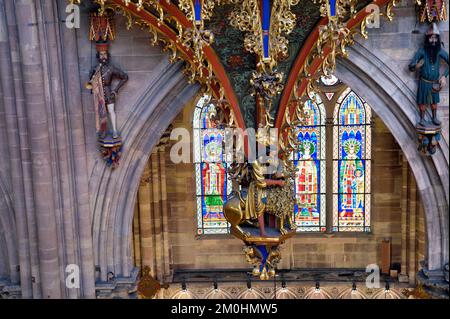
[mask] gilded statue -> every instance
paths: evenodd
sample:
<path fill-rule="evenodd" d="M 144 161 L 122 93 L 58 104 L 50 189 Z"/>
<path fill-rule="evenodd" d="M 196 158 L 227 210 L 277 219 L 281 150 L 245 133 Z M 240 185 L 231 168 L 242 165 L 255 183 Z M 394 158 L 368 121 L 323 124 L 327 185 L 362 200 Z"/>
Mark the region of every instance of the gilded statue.
<path fill-rule="evenodd" d="M 254 163 L 247 163 L 233 164 L 230 170 L 230 174 L 231 178 L 234 182 L 234 193 L 224 206 L 224 213 L 225 217 L 231 225 L 232 230 L 238 234 L 241 238 L 248 238 L 255 235 L 250 231 L 254 228 L 258 228 L 260 238 L 271 237 L 285 234 L 296 229 L 292 216 L 294 210 L 295 198 L 292 182 L 290 176 L 284 172 L 282 166 L 277 171 L 271 178 L 264 178 L 264 167 L 257 161 Z M 276 229 L 280 233 L 276 235 L 267 233 L 266 218 L 269 214 L 276 217 Z"/>

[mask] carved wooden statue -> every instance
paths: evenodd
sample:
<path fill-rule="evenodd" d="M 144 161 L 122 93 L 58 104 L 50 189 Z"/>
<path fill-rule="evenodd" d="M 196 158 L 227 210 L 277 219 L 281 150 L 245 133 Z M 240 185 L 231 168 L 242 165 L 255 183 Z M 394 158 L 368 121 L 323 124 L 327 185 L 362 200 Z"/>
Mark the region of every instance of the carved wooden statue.
<path fill-rule="evenodd" d="M 419 115 L 420 119 L 416 126 L 419 136 L 419 140 L 420 144 L 419 149 L 425 153 L 435 154 L 437 142 L 440 138 L 441 122 L 438 118 L 437 113 L 438 104 L 440 101 L 440 91 L 446 84 L 446 78 L 449 74 L 449 56 L 447 52 L 442 49 L 439 34 L 439 30 L 434 22 L 425 35 L 425 40 L 424 47 L 417 51 L 409 66 L 410 71 L 417 71 L 419 75 L 419 79 L 417 95 L 417 102 L 419 110 Z M 427 106 L 431 107 L 432 115 L 432 119 L 430 123 L 425 120 L 425 114 Z M 446 67 L 442 75 L 440 69 L 441 62 L 445 63 Z"/>
<path fill-rule="evenodd" d="M 119 136 L 117 129 L 117 125 L 115 109 L 115 104 L 116 98 L 120 89 L 128 80 L 128 75 L 110 63 L 110 58 L 108 50 L 108 46 L 106 43 L 97 44 L 97 57 L 99 64 L 90 72 L 90 81 L 94 95 L 94 99 L 96 108 L 96 126 L 99 137 L 103 139 L 109 134 L 111 135 L 113 139 L 117 139 Z M 119 81 L 115 87 L 112 87 L 112 83 L 114 79 L 118 79 Z"/>
<path fill-rule="evenodd" d="M 448 65 L 449 63 L 449 57 L 447 52 L 442 49 L 438 30 L 436 24 L 433 24 L 429 31 L 426 34 L 424 47 L 418 50 L 415 55 L 408 68 L 412 71 L 418 70 L 420 76 L 417 97 L 417 101 L 420 113 L 420 118 L 419 125 L 425 126 L 426 124 L 424 118 L 426 106 L 430 106 L 432 110 L 432 124 L 439 125 L 441 124 L 437 117 L 437 106 L 440 101 L 439 92 L 446 84 L 446 78 L 449 73 Z M 440 64 L 441 60 L 447 63 L 447 67 L 443 75 L 440 75 Z"/>
<path fill-rule="evenodd" d="M 90 14 L 89 23 L 89 39 L 96 42 L 97 58 L 98 64 L 91 70 L 86 88 L 90 89 L 93 95 L 95 115 L 96 128 L 98 139 L 99 150 L 107 164 L 113 168 L 118 166 L 122 151 L 122 139 L 117 128 L 117 120 L 115 106 L 117 96 L 120 89 L 128 80 L 128 75 L 124 72 L 110 63 L 110 55 L 108 50 L 109 42 L 114 40 L 116 36 L 114 22 L 114 11 L 110 10 L 106 10 L 98 13 L 95 12 Z M 117 79 L 117 84 L 113 85 Z"/>

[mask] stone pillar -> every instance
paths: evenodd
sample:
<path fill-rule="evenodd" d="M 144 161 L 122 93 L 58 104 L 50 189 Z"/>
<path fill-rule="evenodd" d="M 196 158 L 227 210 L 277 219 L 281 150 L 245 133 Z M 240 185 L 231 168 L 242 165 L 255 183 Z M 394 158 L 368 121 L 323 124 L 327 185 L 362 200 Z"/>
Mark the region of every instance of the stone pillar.
<path fill-rule="evenodd" d="M 93 255 L 86 156 L 82 110 L 80 106 L 80 86 L 75 31 L 67 29 L 62 21 L 65 14 L 66 0 L 43 0 L 38 2 L 29 0 L 9 1 L 0 0 L 0 48 L 2 52 L 0 60 L 0 91 L 4 91 L 6 134 L 0 134 L 7 137 L 8 150 L 1 153 L 9 153 L 10 176 L 17 230 L 22 296 L 26 298 L 95 297 Z M 80 268 L 81 289 L 68 289 L 65 285 L 65 267 L 69 264 L 77 264 Z M 17 282 L 18 272 L 12 275 Z"/>
<path fill-rule="evenodd" d="M 58 24 L 49 22 L 58 18 L 57 9 L 57 2 L 46 0 L 35 5 L 37 14 L 39 37 L 41 44 L 41 56 L 43 72 L 45 99 L 49 137 L 50 157 L 52 165 L 54 209 L 54 215 L 56 226 L 56 234 L 59 264 L 60 284 L 63 298 L 76 298 L 80 295 L 78 289 L 70 289 L 65 286 L 65 269 L 67 265 L 79 264 L 76 254 L 78 250 L 78 243 L 76 231 L 73 222 L 74 217 L 72 187 L 72 180 L 70 156 L 70 145 L 69 141 L 70 127 L 67 122 L 67 106 L 64 96 L 64 82 L 62 76 L 63 63 L 61 53 L 57 48 L 61 45 Z"/>
<path fill-rule="evenodd" d="M 41 43 L 39 35 L 39 24 L 35 1 L 27 0 L 14 1 L 14 6 L 17 19 L 18 40 L 23 75 L 24 79 L 23 84 L 28 128 L 30 143 L 33 195 L 37 225 L 39 261 L 42 292 L 42 298 L 62 298 L 60 282 L 60 268 L 58 252 L 58 243 L 55 210 L 55 199 L 53 195 L 52 152 L 50 144 L 48 113 L 45 97 L 48 96 L 44 84 L 45 80 L 41 52 Z"/>
<path fill-rule="evenodd" d="M 58 43 L 61 51 L 65 53 L 61 57 L 62 69 L 62 82 L 64 82 L 64 93 L 63 95 L 65 107 L 65 123 L 68 131 L 69 159 L 70 181 L 74 190 L 72 199 L 74 227 L 78 235 L 76 251 L 77 261 L 80 266 L 82 281 L 80 296 L 84 298 L 95 298 L 94 261 L 92 237 L 91 229 L 92 225 L 89 198 L 88 171 L 86 144 L 84 132 L 83 111 L 81 103 L 81 95 L 80 84 L 82 81 L 80 77 L 76 31 L 75 29 L 67 29 L 64 24 L 60 30 Z M 58 21 L 64 21 L 67 14 L 65 10 L 67 4 L 67 0 L 59 0 L 58 4 L 59 16 Z"/>
<path fill-rule="evenodd" d="M 426 238 L 427 238 L 426 234 L 425 217 L 423 206 L 420 200 L 420 195 L 417 190 L 416 195 L 418 205 L 417 205 L 416 228 L 416 238 L 415 267 L 417 271 L 420 269 L 420 262 L 426 259 L 427 247 Z"/>
<path fill-rule="evenodd" d="M 161 230 L 160 237 L 162 248 L 162 265 L 161 270 L 164 277 L 163 280 L 165 280 L 167 276 L 171 276 L 170 265 L 169 236 L 169 212 L 167 198 L 167 192 L 166 167 L 165 163 L 166 159 L 166 148 L 167 140 L 170 135 L 166 132 L 165 136 L 162 138 L 166 140 L 161 143 L 159 150 L 159 167 L 161 172 L 160 177 L 160 181 L 161 185 L 160 189 L 161 193 Z"/>
<path fill-rule="evenodd" d="M 162 229 L 161 224 L 161 185 L 160 181 L 161 177 L 160 175 L 158 147 L 152 152 L 150 159 L 150 163 L 152 178 L 152 217 L 153 239 L 155 243 L 152 254 L 155 261 L 154 264 L 154 278 L 162 279 L 161 276 L 163 274 L 162 267 L 162 258 L 163 254 L 161 245 L 159 245 L 161 242 L 161 233 Z"/>
<path fill-rule="evenodd" d="M 426 258 L 425 254 L 426 250 L 426 243 L 425 224 L 423 207 L 417 187 L 416 181 L 408 162 L 403 157 L 402 166 L 402 195 L 401 199 L 402 219 L 402 230 L 401 245 L 402 249 L 401 258 L 401 272 L 399 275 L 399 281 L 408 283 L 413 286 L 416 285 L 416 274 L 420 267 L 419 263 Z"/>
<path fill-rule="evenodd" d="M 416 225 L 416 221 L 418 213 L 418 196 L 415 183 L 414 177 L 411 171 L 409 171 L 408 178 L 408 208 L 409 213 L 408 228 L 408 266 L 409 284 L 414 285 L 416 281 L 415 275 L 417 271 L 416 264 L 416 234 L 417 230 Z"/>
<path fill-rule="evenodd" d="M 151 276 L 160 281 L 166 281 L 171 276 L 170 263 L 171 263 L 170 256 L 168 226 L 169 219 L 168 217 L 169 213 L 167 199 L 166 164 L 165 165 L 166 157 L 165 144 L 168 140 L 164 137 L 162 140 L 155 148 L 151 154 L 147 165 L 144 171 L 137 197 L 138 207 L 135 225 L 140 227 L 134 227 L 134 236 L 139 235 L 139 245 L 134 247 L 141 250 L 136 256 L 140 255 L 140 260 L 136 261 L 136 266 L 149 266 L 151 270 Z M 169 133 L 163 136 L 169 137 Z"/>
<path fill-rule="evenodd" d="M 6 22 L 6 15 L 4 1 L 0 0 L 0 120 L 0 154 L 2 163 L 0 169 L 2 193 L 6 196 L 6 191 L 10 196 L 14 207 L 14 211 L 8 211 L 7 207 L 0 208 L 1 214 L 0 219 L 9 220 L 10 224 L 3 224 L 3 234 L 8 255 L 1 263 L 8 266 L 9 280 L 14 284 L 18 284 L 20 280 L 19 265 L 19 257 L 23 260 L 27 260 L 27 255 L 23 255 L 19 256 L 17 242 L 20 237 L 20 245 L 25 248 L 25 253 L 28 246 L 26 227 L 26 223 L 24 223 L 25 213 L 20 158 L 20 149 L 19 136 L 17 126 L 17 117 L 15 109 L 14 92 L 14 84 L 11 63 L 11 58 L 8 40 L 8 30 Z M 6 197 L 0 200 L 0 207 L 5 199 L 6 201 Z M 31 286 L 29 281 L 29 288 L 31 291 Z"/>
<path fill-rule="evenodd" d="M 132 254 L 135 266 L 139 268 L 140 269 L 142 269 L 141 256 L 141 251 L 140 236 L 141 238 L 139 220 L 140 222 L 139 213 L 139 203 L 137 199 L 136 201 L 134 211 L 133 224 L 132 229 L 133 233 Z"/>
<path fill-rule="evenodd" d="M 1 79 L 6 75 L 6 79 L 10 78 L 9 73 L 11 74 L 12 78 L 8 83 L 12 84 L 13 88 L 4 87 L 7 93 L 5 103 L 6 107 L 11 109 L 7 116 L 8 121 L 19 138 L 20 157 L 15 159 L 16 154 L 13 150 L 11 160 L 21 166 L 16 168 L 12 163 L 13 184 L 22 184 L 23 190 L 13 188 L 16 201 L 15 205 L 24 204 L 16 214 L 16 218 L 19 246 L 20 269 L 22 297 L 27 298 L 33 297 L 38 298 L 42 297 L 40 284 L 39 259 L 37 249 L 38 242 L 36 228 L 36 221 L 34 213 L 34 197 L 32 188 L 31 165 L 28 136 L 27 119 L 25 109 L 25 100 L 23 84 L 23 74 L 21 61 L 15 10 L 13 1 L 2 1 L 6 13 L 6 20 L 8 31 L 8 39 L 9 45 L 7 49 L 8 54 L 1 56 L 10 63 L 2 64 L 1 71 Z M 11 138 L 11 143 L 14 143 L 14 138 Z"/>
<path fill-rule="evenodd" d="M 12 178 L 11 177 L 11 168 L 9 158 L 10 158 L 9 149 L 8 150 L 9 145 L 7 131 L 6 118 L 5 107 L 4 103 L 0 103 L 0 175 L 2 178 L 4 186 L 4 190 L 11 192 L 10 182 Z M 8 46 L 7 37 L 7 31 L 6 24 L 3 22 L 6 20 L 4 16 L 5 15 L 4 11 L 2 7 L 0 7 L 0 47 L 2 51 L 2 55 L 0 57 L 1 60 L 7 60 L 1 57 L 9 55 L 5 48 Z M 0 101 L 4 100 L 4 90 L 0 84 Z M 3 63 L 8 63 L 8 61 L 3 61 Z M 11 76 L 8 80 L 12 80 Z"/>
<path fill-rule="evenodd" d="M 398 277 L 400 282 L 409 282 L 408 274 L 407 259 L 408 252 L 407 235 L 408 227 L 407 223 L 409 214 L 408 207 L 408 164 L 406 158 L 402 155 L 402 179 L 401 202 L 401 269 L 400 273 Z"/>
<path fill-rule="evenodd" d="M 417 224 L 417 220 L 420 213 L 420 206 L 416 183 L 414 176 L 405 158 L 403 158 L 402 165 L 402 200 L 401 204 L 402 210 L 402 226 L 401 248 L 402 246 L 401 263 L 402 267 L 399 277 L 399 282 L 408 282 L 412 285 L 415 285 L 416 281 L 416 275 L 418 262 L 417 259 L 418 254 L 417 235 L 420 230 Z"/>
<path fill-rule="evenodd" d="M 445 282 L 445 265 L 443 270 L 428 270 L 426 259 L 426 242 L 424 212 L 422 203 L 415 178 L 408 162 L 403 157 L 402 166 L 402 227 L 401 245 L 402 249 L 401 260 L 401 272 L 399 276 L 399 281 L 408 283 L 412 286 L 423 285 L 427 293 L 433 298 L 448 298 L 448 282 Z"/>
<path fill-rule="evenodd" d="M 138 193 L 138 201 L 139 205 L 138 212 L 140 241 L 140 263 L 142 267 L 149 266 L 152 272 L 152 276 L 155 276 L 155 267 L 153 257 L 153 229 L 152 225 L 153 221 L 152 214 L 152 204 L 151 204 L 153 193 L 151 189 L 152 177 L 148 163 L 145 168 Z"/>

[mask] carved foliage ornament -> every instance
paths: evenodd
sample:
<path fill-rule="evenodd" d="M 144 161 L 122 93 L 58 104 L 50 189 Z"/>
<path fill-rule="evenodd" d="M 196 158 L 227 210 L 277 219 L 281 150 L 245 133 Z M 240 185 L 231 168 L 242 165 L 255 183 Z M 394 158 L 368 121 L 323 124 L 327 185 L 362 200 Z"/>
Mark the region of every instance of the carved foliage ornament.
<path fill-rule="evenodd" d="M 102 15 L 93 12 L 90 16 L 89 40 L 98 42 L 101 41 L 106 42 L 107 40 L 111 41 L 115 40 L 116 33 L 115 31 L 115 27 L 113 19 L 113 15 L 110 10 Z"/>
<path fill-rule="evenodd" d="M 447 10 L 445 0 L 416 0 L 416 4 L 418 7 L 419 11 L 418 13 L 420 22 L 426 22 L 430 23 L 435 22 L 447 21 Z"/>
<path fill-rule="evenodd" d="M 270 17 L 269 44 L 269 55 L 265 56 L 261 37 L 265 35 L 261 19 L 261 7 L 256 0 L 178 0 L 178 6 L 186 15 L 191 22 L 195 22 L 192 27 L 186 27 L 167 9 L 169 5 L 173 6 L 169 0 L 124 0 L 120 1 L 104 0 L 93 0 L 100 5 L 99 13 L 104 12 L 105 7 L 110 7 L 122 13 L 127 19 L 127 27 L 137 24 L 152 35 L 152 44 L 161 43 L 164 50 L 171 52 L 170 62 L 174 62 L 180 59 L 187 61 L 186 70 L 190 82 L 198 82 L 205 86 L 209 92 L 219 98 L 218 92 L 223 90 L 222 84 L 215 77 L 213 68 L 204 54 L 203 48 L 210 45 L 214 39 L 214 35 L 203 27 L 203 22 L 211 17 L 216 6 L 231 3 L 235 5 L 235 11 L 230 17 L 230 23 L 246 33 L 246 48 L 260 57 L 257 68 L 262 69 L 259 73 L 255 73 L 255 79 L 264 72 L 266 68 L 272 69 L 279 60 L 286 56 L 288 44 L 284 36 L 290 33 L 296 25 L 295 16 L 290 10 L 291 6 L 298 4 L 298 0 L 283 1 L 279 0 L 272 1 Z M 322 58 L 320 74 L 331 74 L 334 70 L 337 55 L 346 56 L 345 46 L 352 44 L 354 35 L 359 34 L 367 38 L 366 21 L 373 18 L 370 14 L 359 24 L 361 31 L 348 30 L 342 22 L 345 17 L 351 17 L 355 12 L 355 0 L 311 0 L 321 2 L 321 14 L 330 18 L 328 24 L 320 29 L 320 36 L 302 68 L 300 80 L 305 79 L 311 80 L 310 64 L 318 58 Z M 156 25 L 126 9 L 130 6 L 156 19 Z M 388 19 L 392 19 L 392 8 L 395 4 L 395 0 L 391 0 L 387 6 L 385 15 Z M 275 91 L 277 95 L 283 89 L 276 82 L 272 81 L 276 86 L 267 88 L 270 96 Z M 295 95 L 296 87 L 291 101 L 300 108 L 298 115 L 303 116 L 302 103 L 295 103 L 299 97 Z M 176 39 L 168 38 L 162 27 L 168 28 L 176 35 Z M 194 60 L 186 55 L 186 48 L 194 51 Z M 72 3 L 80 3 L 81 0 L 68 0 Z M 308 95 L 311 86 L 308 82 Z M 196 17 L 195 12 L 201 12 Z"/>
<path fill-rule="evenodd" d="M 366 29 L 367 23 L 373 20 L 375 12 L 369 14 L 357 24 L 350 28 L 348 28 L 346 20 L 354 17 L 357 13 L 355 8 L 357 1 L 353 0 L 311 0 L 321 4 L 321 16 L 328 19 L 327 24 L 319 28 L 319 37 L 306 59 L 304 64 L 300 70 L 299 76 L 295 85 L 284 115 L 284 121 L 280 131 L 279 144 L 283 153 L 290 154 L 296 147 L 296 127 L 303 124 L 309 118 L 304 109 L 304 102 L 309 98 L 314 99 L 315 93 L 314 84 L 320 76 L 328 76 L 334 73 L 336 66 L 336 59 L 338 56 L 347 57 L 346 47 L 353 44 L 356 35 L 360 35 L 367 40 L 368 35 Z M 387 3 L 385 11 L 379 15 L 383 15 L 391 22 L 393 18 L 392 8 L 395 7 L 396 0 L 391 0 Z M 312 67 L 313 63 L 321 59 L 320 67 L 315 71 Z M 306 89 L 301 91 L 299 87 L 306 84 Z"/>
<path fill-rule="evenodd" d="M 246 50 L 256 55 L 260 61 L 257 67 L 264 70 L 267 66 L 271 71 L 276 66 L 277 62 L 288 57 L 288 40 L 284 37 L 292 32 L 296 24 L 296 17 L 291 10 L 291 6 L 297 5 L 300 0 L 274 0 L 270 9 L 270 22 L 267 27 L 263 19 L 265 10 L 264 6 L 261 6 L 261 1 L 257 0 L 246 0 L 242 1 L 236 0 L 231 0 L 232 3 L 236 4 L 236 8 L 230 16 L 230 25 L 246 33 L 244 41 L 244 45 Z M 264 37 L 268 34 L 268 41 L 267 46 L 265 49 Z"/>

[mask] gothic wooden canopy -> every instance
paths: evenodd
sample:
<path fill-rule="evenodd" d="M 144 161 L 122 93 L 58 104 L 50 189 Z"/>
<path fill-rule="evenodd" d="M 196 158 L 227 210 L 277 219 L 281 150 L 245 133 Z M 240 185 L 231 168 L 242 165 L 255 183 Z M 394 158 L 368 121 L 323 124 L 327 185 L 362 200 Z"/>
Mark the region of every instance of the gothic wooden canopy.
<path fill-rule="evenodd" d="M 163 49 L 171 52 L 171 62 L 182 60 L 186 62 L 186 72 L 191 82 L 198 81 L 221 103 L 227 106 L 235 125 L 242 129 L 264 125 L 281 129 L 296 116 L 301 118 L 302 99 L 311 87 L 312 80 L 320 74 L 329 74 L 334 68 L 337 55 L 346 55 L 345 47 L 352 44 L 355 34 L 367 38 L 366 26 L 369 22 L 379 18 L 380 7 L 386 7 L 385 15 L 390 21 L 395 0 L 264 0 L 121 0 L 94 0 L 101 15 L 108 8 L 127 17 L 127 27 L 138 26 L 152 35 L 153 44 L 162 43 Z M 256 83 L 264 83 L 264 76 L 272 80 L 274 86 L 258 91 Z M 269 101 L 264 121 L 259 110 L 264 101 Z M 82 0 L 69 0 L 78 4 Z M 265 100 L 260 97 L 267 92 Z"/>

